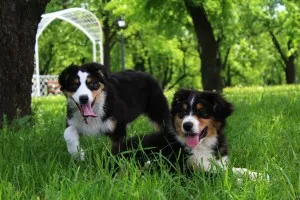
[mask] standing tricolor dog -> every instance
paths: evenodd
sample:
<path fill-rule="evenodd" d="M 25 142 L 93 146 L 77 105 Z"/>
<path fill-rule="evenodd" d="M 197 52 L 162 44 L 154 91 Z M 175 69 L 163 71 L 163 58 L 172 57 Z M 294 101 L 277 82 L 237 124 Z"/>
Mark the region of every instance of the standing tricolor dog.
<path fill-rule="evenodd" d="M 134 120 L 141 114 L 145 114 L 163 130 L 172 132 L 172 128 L 167 101 L 158 83 L 148 74 L 129 70 L 116 73 L 108 73 L 103 65 L 95 63 L 91 63 L 80 66 L 72 65 L 63 70 L 59 77 L 59 82 L 61 86 L 61 90 L 67 98 L 67 127 L 64 133 L 64 137 L 67 144 L 68 152 L 72 155 L 82 160 L 84 159 L 84 153 L 80 146 L 79 139 L 80 135 L 91 135 L 106 134 L 114 141 L 118 141 L 126 136 L 126 124 Z"/>

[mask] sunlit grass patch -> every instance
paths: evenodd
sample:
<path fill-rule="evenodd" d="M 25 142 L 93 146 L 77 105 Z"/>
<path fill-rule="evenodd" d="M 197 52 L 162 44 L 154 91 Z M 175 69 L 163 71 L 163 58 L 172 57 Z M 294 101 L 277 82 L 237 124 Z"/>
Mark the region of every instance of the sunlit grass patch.
<path fill-rule="evenodd" d="M 34 98 L 32 103 L 33 117 L 13 127 L 4 126 L 0 133 L 0 199 L 140 199 L 296 199 L 300 197 L 300 144 L 300 128 L 299 124 L 300 108 L 300 88 L 296 86 L 278 86 L 270 87 L 230 88 L 224 90 L 224 96 L 235 104 L 235 111 L 228 121 L 226 131 L 228 139 L 232 165 L 239 167 L 245 167 L 258 172 L 270 174 L 270 181 L 263 180 L 251 181 L 245 177 L 241 183 L 231 172 L 218 174 L 214 179 L 207 178 L 200 172 L 187 176 L 181 173 L 169 173 L 166 165 L 155 171 L 148 171 L 137 166 L 134 160 L 127 161 L 123 160 L 122 175 L 111 169 L 115 159 L 110 155 L 110 140 L 105 137 L 82 137 L 81 142 L 86 154 L 86 159 L 83 163 L 72 160 L 67 151 L 63 137 L 63 133 L 66 122 L 65 118 L 66 112 L 65 100 L 63 96 L 55 97 Z M 152 125 L 144 116 L 128 126 L 129 135 L 145 134 L 153 131 Z M 172 94 L 168 94 L 168 98 L 172 99 Z"/>

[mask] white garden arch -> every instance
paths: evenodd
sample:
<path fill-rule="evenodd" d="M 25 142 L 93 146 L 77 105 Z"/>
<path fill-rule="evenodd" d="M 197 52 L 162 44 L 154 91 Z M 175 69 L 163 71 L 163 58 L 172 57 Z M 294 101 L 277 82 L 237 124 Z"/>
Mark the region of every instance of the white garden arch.
<path fill-rule="evenodd" d="M 93 45 L 93 61 L 96 62 L 98 61 L 103 64 L 103 49 L 102 32 L 102 28 L 100 23 L 98 19 L 94 14 L 87 10 L 82 8 L 70 8 L 52 13 L 43 14 L 37 30 L 35 48 L 35 61 L 36 87 L 36 91 L 35 95 L 40 97 L 40 86 L 39 63 L 38 39 L 47 26 L 55 19 L 60 19 L 69 23 L 76 27 L 84 33 L 91 41 Z"/>

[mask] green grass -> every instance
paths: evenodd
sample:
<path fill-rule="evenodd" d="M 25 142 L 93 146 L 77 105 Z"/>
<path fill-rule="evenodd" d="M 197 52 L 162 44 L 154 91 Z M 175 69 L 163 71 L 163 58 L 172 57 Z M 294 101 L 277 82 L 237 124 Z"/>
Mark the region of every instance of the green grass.
<path fill-rule="evenodd" d="M 300 87 L 294 86 L 282 86 L 267 88 L 233 88 L 225 90 L 225 95 L 235 106 L 235 113 L 229 118 L 226 130 L 230 148 L 230 158 L 233 165 L 237 167 L 246 167 L 259 172 L 267 172 L 270 176 L 270 182 L 264 180 L 250 181 L 246 178 L 242 183 L 238 182 L 236 177 L 230 173 L 218 174 L 215 179 L 207 179 L 200 172 L 188 177 L 181 173 L 170 174 L 163 165 L 157 172 L 151 173 L 146 170 L 140 170 L 133 161 L 123 163 L 122 173 L 113 176 L 108 164 L 115 159 L 109 155 L 110 141 L 104 137 L 81 138 L 82 145 L 86 151 L 86 160 L 82 162 L 74 162 L 67 152 L 63 136 L 65 124 L 65 106 L 63 97 L 53 97 L 34 99 L 33 104 L 34 117 L 17 120 L 12 127 L 4 126 L 0 133 L 0 199 L 181 199 L 300 199 L 300 193 L 300 91 Z M 150 132 L 152 128 L 145 118 L 141 118 L 129 126 L 129 134 L 134 135 Z"/>

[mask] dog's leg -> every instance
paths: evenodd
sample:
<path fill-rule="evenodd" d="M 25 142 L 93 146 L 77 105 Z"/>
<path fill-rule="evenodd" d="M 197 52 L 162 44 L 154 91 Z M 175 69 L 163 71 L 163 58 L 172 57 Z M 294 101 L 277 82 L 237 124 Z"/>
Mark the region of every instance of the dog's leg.
<path fill-rule="evenodd" d="M 125 139 L 126 133 L 126 125 L 127 124 L 118 122 L 115 129 L 112 133 L 109 134 L 110 137 L 113 142 L 117 142 L 123 139 L 124 137 Z"/>
<path fill-rule="evenodd" d="M 79 140 L 79 134 L 77 130 L 74 126 L 70 126 L 68 127 L 67 127 L 64 133 L 64 138 L 67 144 L 68 151 L 75 159 L 84 160 L 84 153 L 82 149 L 81 149 L 79 145 L 80 145 Z"/>

